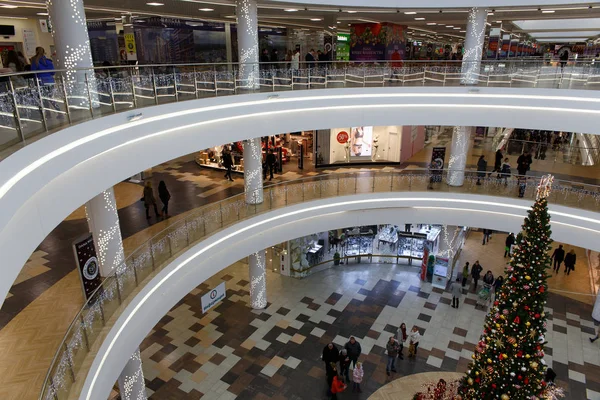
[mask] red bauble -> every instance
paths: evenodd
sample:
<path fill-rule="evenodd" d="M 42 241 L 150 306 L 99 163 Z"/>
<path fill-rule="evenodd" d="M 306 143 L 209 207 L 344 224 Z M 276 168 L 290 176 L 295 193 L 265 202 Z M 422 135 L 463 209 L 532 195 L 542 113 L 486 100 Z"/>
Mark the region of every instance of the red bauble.
<path fill-rule="evenodd" d="M 518 380 L 522 380 L 522 376 L 520 374 L 518 377 Z"/>
<path fill-rule="evenodd" d="M 513 276 L 512 278 L 511 276 L 511 281 L 514 282 L 516 282 L 517 279 Z"/>
<path fill-rule="evenodd" d="M 524 379 L 524 383 L 527 384 L 529 383 L 529 379 L 527 377 Z"/>
<path fill-rule="evenodd" d="M 496 384 L 492 384 L 492 388 L 495 389 L 496 389 L 497 385 L 496 387 Z"/>
<path fill-rule="evenodd" d="M 529 306 L 525 305 L 527 306 L 524 306 L 525 311 L 526 310 L 529 310 Z"/>
<path fill-rule="evenodd" d="M 538 313 L 537 312 L 534 316 L 534 318 L 537 318 L 535 319 L 540 318 L 540 314 Z"/>
<path fill-rule="evenodd" d="M 540 293 L 544 293 L 545 289 L 544 290 L 544 286 L 540 286 L 540 290 L 539 288 Z"/>
<path fill-rule="evenodd" d="M 519 316 L 516 316 L 514 320 L 514 323 L 518 324 L 520 323 L 520 319 Z"/>

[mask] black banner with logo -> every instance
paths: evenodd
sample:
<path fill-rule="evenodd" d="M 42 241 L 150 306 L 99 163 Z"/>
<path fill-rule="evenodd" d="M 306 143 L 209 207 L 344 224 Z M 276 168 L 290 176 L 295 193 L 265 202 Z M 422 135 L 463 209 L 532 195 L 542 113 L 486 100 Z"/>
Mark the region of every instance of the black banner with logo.
<path fill-rule="evenodd" d="M 93 240 L 92 234 L 89 233 L 75 241 L 73 244 L 74 255 L 76 260 L 85 298 L 89 299 L 93 292 L 101 285 L 102 281 L 99 271 L 99 265 Z"/>
<path fill-rule="evenodd" d="M 430 166 L 431 182 L 441 182 L 445 159 L 446 149 L 445 147 L 434 147 L 432 150 L 432 154 Z"/>

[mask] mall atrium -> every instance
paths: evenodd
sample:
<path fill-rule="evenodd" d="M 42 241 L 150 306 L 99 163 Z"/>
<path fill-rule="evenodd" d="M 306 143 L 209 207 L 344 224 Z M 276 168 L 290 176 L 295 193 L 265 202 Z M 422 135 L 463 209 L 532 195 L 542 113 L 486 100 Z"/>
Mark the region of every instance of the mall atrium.
<path fill-rule="evenodd" d="M 0 299 L 0 400 L 170 400 L 467 399 L 471 400 L 600 399 L 600 110 L 600 2 L 573 0 L 161 0 L 4 0 L 0 1 Z"/>

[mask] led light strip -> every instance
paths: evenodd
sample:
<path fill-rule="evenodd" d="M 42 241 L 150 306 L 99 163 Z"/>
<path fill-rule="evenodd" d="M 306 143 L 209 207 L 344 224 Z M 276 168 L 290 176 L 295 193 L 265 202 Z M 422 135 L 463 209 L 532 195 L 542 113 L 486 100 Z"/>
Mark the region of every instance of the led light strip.
<path fill-rule="evenodd" d="M 336 202 L 323 205 L 309 207 L 268 218 L 259 221 L 228 234 L 212 243 L 202 248 L 182 261 L 176 266 L 152 288 L 143 297 L 128 316 L 110 342 L 99 363 L 86 394 L 85 399 L 90 400 L 99 374 L 109 354 L 122 333 L 135 314 L 152 295 L 179 270 L 209 250 L 224 243 L 229 243 L 229 240 L 238 235 L 242 235 L 246 232 L 262 225 L 268 226 L 273 222 L 301 214 L 319 210 L 335 209 L 341 206 L 351 205 L 385 203 L 400 203 L 409 201 L 420 202 L 440 202 L 488 205 L 524 210 L 531 209 L 527 206 L 505 204 L 489 201 L 458 199 L 430 198 L 387 198 L 383 199 L 368 199 Z M 418 209 L 435 209 L 465 211 L 511 216 L 523 218 L 523 215 L 494 211 L 476 210 L 452 207 L 431 207 L 419 206 L 409 208 Z M 600 234 L 600 230 L 591 229 L 554 221 L 553 223 L 585 230 L 595 233 Z M 578 219 L 578 215 L 559 213 L 563 216 Z M 597 224 L 600 221 L 594 220 Z"/>
<path fill-rule="evenodd" d="M 214 111 L 266 104 L 274 101 L 278 103 L 307 102 L 321 100 L 403 98 L 411 97 L 422 98 L 432 97 L 437 98 L 482 98 L 546 100 L 555 100 L 563 102 L 581 102 L 600 103 L 600 98 L 590 98 L 532 95 L 515 95 L 466 93 L 402 93 L 384 94 L 363 94 L 312 96 L 297 98 L 284 98 L 259 100 L 230 104 L 226 104 L 173 112 L 127 123 L 103 130 L 71 142 L 37 159 L 19 171 L 0 186 L 0 199 L 2 199 L 13 186 L 26 176 L 49 161 L 67 152 L 92 141 L 122 130 L 170 118 L 174 118 L 195 113 L 206 113 Z M 381 108 L 425 108 L 429 107 L 450 108 L 477 108 L 560 112 L 600 114 L 600 110 L 578 109 L 559 107 L 520 106 L 498 105 L 461 104 L 360 104 L 356 105 L 335 106 L 274 111 L 248 114 L 210 120 L 157 132 L 125 143 L 126 144 L 181 129 L 205 124 L 258 116 L 318 110 Z"/>

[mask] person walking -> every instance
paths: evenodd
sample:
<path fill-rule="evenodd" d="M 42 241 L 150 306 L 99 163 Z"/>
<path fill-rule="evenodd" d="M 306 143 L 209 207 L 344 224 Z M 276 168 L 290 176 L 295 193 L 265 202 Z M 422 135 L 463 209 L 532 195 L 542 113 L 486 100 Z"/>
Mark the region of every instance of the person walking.
<path fill-rule="evenodd" d="M 484 276 L 483 278 L 483 282 L 488 285 L 493 285 L 495 280 L 493 274 L 489 269 Z"/>
<path fill-rule="evenodd" d="M 478 173 L 477 174 L 478 179 L 477 180 L 476 185 L 481 185 L 481 178 L 485 178 L 486 174 L 487 164 L 487 162 L 484 155 L 481 155 L 477 163 L 477 169 Z"/>
<path fill-rule="evenodd" d="M 510 177 L 511 173 L 511 167 L 509 161 L 509 157 L 505 158 L 503 163 L 501 167 L 501 172 L 498 176 L 502 179 L 504 180 L 504 184 L 507 185 L 508 183 L 508 178 Z"/>
<path fill-rule="evenodd" d="M 232 171 L 233 161 L 231 153 L 227 150 L 224 150 L 222 154 L 222 159 L 223 165 L 226 169 L 226 172 L 224 177 L 230 181 L 233 181 L 232 176 Z"/>
<path fill-rule="evenodd" d="M 565 250 L 563 249 L 563 245 L 558 245 L 560 246 L 556 249 L 555 249 L 551 257 L 554 261 L 553 266 L 553 271 L 559 272 L 560 268 L 561 265 L 565 258 Z"/>
<path fill-rule="evenodd" d="M 168 204 L 171 197 L 170 193 L 167 188 L 165 183 L 162 179 L 159 183 L 158 188 L 158 194 L 163 206 L 161 211 L 164 217 L 167 218 L 169 217 L 168 212 Z"/>
<path fill-rule="evenodd" d="M 157 218 L 160 216 L 157 208 L 156 201 L 153 190 L 151 181 L 146 181 L 143 192 L 143 197 L 142 199 L 144 203 L 146 212 L 146 219 L 150 219 L 149 209 L 152 205 Z"/>
<path fill-rule="evenodd" d="M 273 179 L 274 170 L 276 162 L 276 158 L 273 152 L 273 149 L 269 148 L 266 158 L 266 163 L 269 173 L 270 177 L 269 180 Z"/>
<path fill-rule="evenodd" d="M 353 392 L 362 393 L 360 386 L 364 376 L 364 371 L 362 367 L 362 363 L 358 362 L 355 367 L 353 371 Z"/>
<path fill-rule="evenodd" d="M 590 342 L 593 343 L 597 340 L 598 340 L 598 339 L 600 335 L 600 326 L 597 326 L 596 329 L 596 333 L 595 337 L 591 338 L 589 338 Z"/>
<path fill-rule="evenodd" d="M 473 279 L 474 285 L 474 292 L 476 292 L 478 283 L 479 278 L 480 280 L 482 270 L 482 266 L 480 265 L 478 259 L 473 266 L 471 270 L 471 275 Z"/>
<path fill-rule="evenodd" d="M 333 343 L 328 343 L 324 348 L 322 354 L 322 360 L 325 364 L 326 369 L 326 373 L 328 377 L 332 376 L 332 370 L 331 366 L 336 365 L 339 359 L 339 351 Z M 337 375 L 337 370 L 336 373 Z"/>
<path fill-rule="evenodd" d="M 565 270 L 564 272 L 568 275 L 570 275 L 570 272 L 575 269 L 576 259 L 576 255 L 574 249 L 571 249 L 566 255 L 564 261 L 565 266 Z"/>
<path fill-rule="evenodd" d="M 351 362 L 350 358 L 348 357 L 348 353 L 346 349 L 344 348 L 340 351 L 339 358 L 340 370 L 342 378 L 346 384 L 350 381 L 349 374 L 349 369 Z"/>
<path fill-rule="evenodd" d="M 483 229 L 483 238 L 482 245 L 484 245 L 489 242 L 489 241 L 491 237 L 491 230 L 487 229 Z"/>
<path fill-rule="evenodd" d="M 419 343 L 421 335 L 417 327 L 415 326 L 414 325 L 409 335 L 409 358 L 415 358 L 416 356 Z"/>
<path fill-rule="evenodd" d="M 407 340 L 408 339 L 408 335 L 406 325 L 405 323 L 402 323 L 399 328 L 397 334 L 397 340 L 399 344 L 398 355 L 398 359 L 399 357 L 402 361 L 403 359 L 403 350 L 404 344 Z"/>
<path fill-rule="evenodd" d="M 390 336 L 388 341 L 386 345 L 387 357 L 388 357 L 387 361 L 386 370 L 387 375 L 390 376 L 390 372 L 397 372 L 395 368 L 395 361 L 398 354 L 399 346 L 398 342 L 396 340 L 393 336 Z"/>
<path fill-rule="evenodd" d="M 360 343 L 356 340 L 354 336 L 351 336 L 348 342 L 346 343 L 344 347 L 347 351 L 347 354 L 351 362 L 353 367 L 356 367 L 357 361 L 362 351 L 362 349 Z"/>
<path fill-rule="evenodd" d="M 451 284 L 450 287 L 450 291 L 452 295 L 452 306 L 453 308 L 457 308 L 459 307 L 459 303 L 462 296 L 462 287 L 459 276 L 456 280 L 456 281 Z"/>
<path fill-rule="evenodd" d="M 506 258 L 510 253 L 510 251 L 513 244 L 514 246 L 515 240 L 515 238 L 514 233 L 510 233 L 507 237 L 505 241 L 505 250 L 504 257 Z"/>
<path fill-rule="evenodd" d="M 466 286 L 469 274 L 469 262 L 466 262 L 463 268 L 462 273 L 462 287 Z"/>

